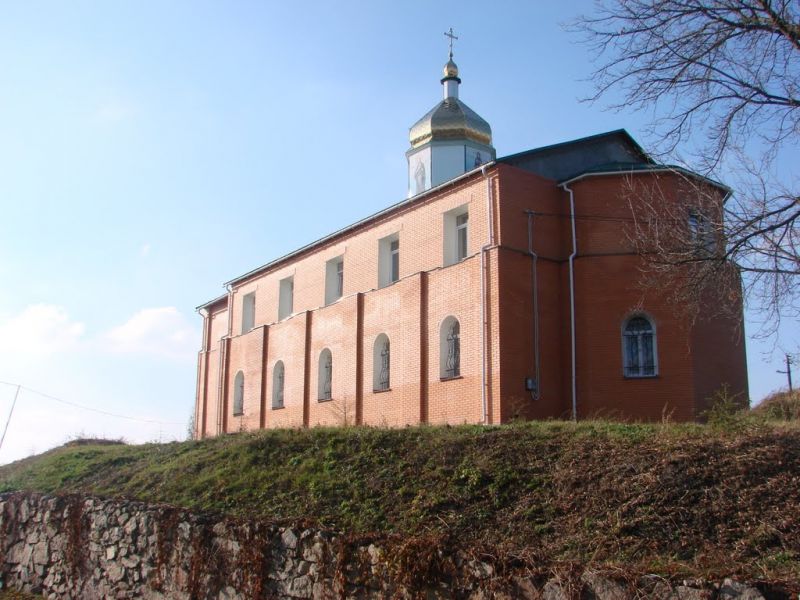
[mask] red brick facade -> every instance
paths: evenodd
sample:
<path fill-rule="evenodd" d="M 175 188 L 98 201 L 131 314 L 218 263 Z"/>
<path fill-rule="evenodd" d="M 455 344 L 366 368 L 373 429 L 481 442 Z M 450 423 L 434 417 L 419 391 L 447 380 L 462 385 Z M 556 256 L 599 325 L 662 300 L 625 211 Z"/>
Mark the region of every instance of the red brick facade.
<path fill-rule="evenodd" d="M 203 306 L 204 339 L 198 362 L 197 433 L 202 437 L 246 429 L 352 424 L 398 426 L 413 424 L 503 423 L 516 418 L 555 418 L 572 416 L 573 384 L 569 257 L 573 248 L 569 192 L 555 181 L 506 164 L 497 163 L 429 191 L 229 283 L 230 293 Z M 711 395 L 725 384 L 732 393 L 748 394 L 741 323 L 715 316 L 689 327 L 662 295 L 637 286 L 641 258 L 634 253 L 621 229 L 631 210 L 622 196 L 627 178 L 653 178 L 652 173 L 585 176 L 569 185 L 574 195 L 577 253 L 574 259 L 575 395 L 577 418 L 597 416 L 636 420 L 699 419 Z M 623 326 L 632 315 L 645 315 L 655 328 L 657 375 L 627 378 L 623 372 Z M 445 267 L 448 217 L 454 211 L 468 213 L 467 252 L 464 259 Z M 379 288 L 379 241 L 393 234 L 399 241 L 399 281 Z M 443 377 L 442 363 L 451 345 L 442 338 L 442 323 L 452 316 L 460 325 L 460 374 L 456 377 Z M 389 337 L 389 390 L 375 391 L 375 342 L 381 333 Z M 326 306 L 326 264 L 337 256 L 343 259 L 343 296 Z M 278 319 L 280 281 L 293 276 L 293 308 L 291 316 Z M 331 354 L 330 400 L 320 400 L 320 355 L 326 348 Z M 246 294 L 255 294 L 253 327 L 242 331 Z M 283 364 L 283 404 L 274 407 L 277 361 Z M 660 174 L 661 183 L 674 203 L 680 201 L 668 174 Z M 244 378 L 241 411 L 237 409 L 236 375 L 241 372 Z M 526 378 L 535 380 L 539 394 L 526 390 Z M 534 277 L 538 292 L 534 311 Z"/>

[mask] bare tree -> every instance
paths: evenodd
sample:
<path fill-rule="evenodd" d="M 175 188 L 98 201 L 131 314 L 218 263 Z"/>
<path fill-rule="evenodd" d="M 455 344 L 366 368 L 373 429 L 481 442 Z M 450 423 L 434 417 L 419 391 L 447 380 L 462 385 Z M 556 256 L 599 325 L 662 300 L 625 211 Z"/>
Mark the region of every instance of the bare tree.
<path fill-rule="evenodd" d="M 685 177 L 695 192 L 696 215 L 665 214 L 657 202 L 657 194 L 645 194 L 635 212 L 641 219 L 636 228 L 636 241 L 656 270 L 682 265 L 681 276 L 688 287 L 717 285 L 715 277 L 730 276 L 732 262 L 741 270 L 751 305 L 766 311 L 774 324 L 780 316 L 799 315 L 796 279 L 800 272 L 800 201 L 797 175 L 781 172 L 783 154 L 800 148 L 800 2 L 796 0 L 600 0 L 597 15 L 580 17 L 572 28 L 585 34 L 600 62 L 593 78 L 597 86 L 592 100 L 606 98 L 613 90 L 623 95 L 611 108 L 649 109 L 654 115 L 649 132 L 658 143 L 660 155 L 674 157 L 679 149 L 687 150 L 695 166 L 708 178 L 724 172 L 734 190 L 721 211 L 713 209 L 711 188 L 701 179 Z M 710 239 L 722 240 L 719 246 L 707 247 Z"/>
<path fill-rule="evenodd" d="M 188 441 L 201 438 L 197 430 L 196 409 L 193 405 L 187 424 L 186 431 L 186 440 Z"/>

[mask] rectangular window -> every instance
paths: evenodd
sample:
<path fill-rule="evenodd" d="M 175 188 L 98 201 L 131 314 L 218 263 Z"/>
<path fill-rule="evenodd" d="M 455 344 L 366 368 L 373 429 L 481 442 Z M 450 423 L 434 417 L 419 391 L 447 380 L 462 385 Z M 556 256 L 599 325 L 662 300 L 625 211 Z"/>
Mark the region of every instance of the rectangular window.
<path fill-rule="evenodd" d="M 715 243 L 715 236 L 711 225 L 705 215 L 693 209 L 690 212 L 688 218 L 688 224 L 690 235 L 690 241 L 697 249 L 701 249 L 709 252 L 713 252 Z"/>
<path fill-rule="evenodd" d="M 399 280 L 399 240 L 395 240 L 390 243 L 391 263 L 391 281 L 395 282 Z"/>
<path fill-rule="evenodd" d="M 279 285 L 279 296 L 278 319 L 284 319 L 293 313 L 293 276 L 280 280 Z"/>
<path fill-rule="evenodd" d="M 400 258 L 399 251 L 399 238 L 397 233 L 396 233 L 379 240 L 378 257 L 378 287 L 385 287 L 399 280 L 399 262 Z"/>
<path fill-rule="evenodd" d="M 344 288 L 343 261 L 343 257 L 339 256 L 326 262 L 325 303 L 326 304 L 331 304 L 343 296 Z"/>
<path fill-rule="evenodd" d="M 468 205 L 464 205 L 443 213 L 443 263 L 445 267 L 459 262 L 467 258 L 469 251 L 469 222 Z"/>
<path fill-rule="evenodd" d="M 456 240 L 457 245 L 456 252 L 456 260 L 459 261 L 463 260 L 467 257 L 468 249 L 468 213 L 464 213 L 456 217 Z"/>
<path fill-rule="evenodd" d="M 241 333 L 243 334 L 249 332 L 255 326 L 255 293 L 254 292 L 243 295 L 242 310 L 242 328 Z"/>

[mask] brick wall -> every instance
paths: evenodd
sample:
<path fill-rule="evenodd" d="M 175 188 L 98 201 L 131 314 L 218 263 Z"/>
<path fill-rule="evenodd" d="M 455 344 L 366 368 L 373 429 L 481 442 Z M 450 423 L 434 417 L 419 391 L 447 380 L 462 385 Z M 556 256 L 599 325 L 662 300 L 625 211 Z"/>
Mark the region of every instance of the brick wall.
<path fill-rule="evenodd" d="M 426 420 L 437 423 L 479 422 L 482 418 L 480 402 L 481 371 L 480 338 L 480 249 L 487 239 L 486 182 L 481 177 L 409 203 L 386 216 L 234 285 L 231 295 L 231 328 L 223 398 L 217 398 L 213 370 L 208 368 L 208 378 L 199 377 L 198 403 L 204 435 L 213 435 L 217 406 L 224 406 L 224 432 L 265 427 L 292 427 L 362 423 L 374 425 L 406 425 Z M 464 206 L 469 212 L 468 259 L 444 268 L 442 232 L 445 212 Z M 461 377 L 440 382 L 440 325 L 450 315 L 457 317 L 462 329 Z M 400 280 L 389 286 L 378 289 L 378 246 L 381 239 L 396 233 L 400 240 Z M 373 345 L 381 332 L 389 337 L 391 350 L 391 389 L 375 393 L 373 387 Z M 343 297 L 325 307 L 326 263 L 339 255 L 344 259 Z M 319 401 L 319 354 L 326 348 L 331 351 L 333 368 L 331 401 Z M 293 316 L 278 321 L 279 281 L 291 275 L 294 279 Z M 272 409 L 274 369 L 278 359 L 284 362 L 284 408 Z M 222 313 L 213 313 L 205 360 L 209 365 L 220 352 L 213 341 L 222 333 Z M 255 329 L 242 333 L 244 295 L 255 293 Z M 234 416 L 235 376 L 241 370 L 245 381 L 243 414 Z"/>
<path fill-rule="evenodd" d="M 489 180 L 478 174 L 398 207 L 233 284 L 229 300 L 209 309 L 198 369 L 198 429 L 208 436 L 223 430 L 353 424 L 400 426 L 424 422 L 435 424 L 480 423 L 500 423 L 516 418 L 569 417 L 572 405 L 572 370 L 568 257 L 573 247 L 568 194 L 552 181 L 504 164 L 489 169 Z M 638 281 L 643 259 L 635 254 L 626 234 L 632 214 L 627 199 L 632 180 L 621 175 L 586 178 L 573 183 L 578 253 L 575 261 L 576 379 L 578 415 L 647 420 L 697 418 L 707 397 L 725 381 L 746 395 L 747 384 L 743 345 L 726 340 L 741 318 L 741 310 L 728 320 L 713 317 L 693 329 L 670 302 L 667 290 L 644 290 Z M 654 378 L 624 377 L 622 331 L 626 318 L 645 313 L 656 328 L 658 372 Z M 443 264 L 444 214 L 463 206 L 469 213 L 468 257 L 450 267 Z M 441 376 L 442 325 L 449 316 L 460 321 L 461 373 L 456 379 Z M 379 240 L 396 234 L 400 242 L 400 280 L 379 289 Z M 390 341 L 390 389 L 374 391 L 374 344 L 381 333 Z M 341 255 L 344 261 L 343 297 L 325 307 L 326 262 Z M 331 400 L 319 401 L 319 359 L 325 348 L 331 352 L 333 368 Z M 293 315 L 278 321 L 279 281 L 291 275 L 294 279 Z M 537 257 L 539 373 L 536 368 L 533 290 L 534 262 L 528 248 L 529 211 L 533 211 L 530 243 Z M 642 174 L 636 181 L 659 182 L 667 202 L 682 202 L 680 186 L 667 175 Z M 272 408 L 275 365 L 280 359 L 285 367 L 284 407 Z M 244 295 L 255 293 L 255 328 L 242 333 Z M 244 411 L 233 416 L 235 376 L 240 370 L 245 376 Z M 492 194 L 494 246 L 489 247 L 488 191 Z M 539 397 L 525 390 L 525 378 L 537 379 Z M 231 308 L 231 328 L 228 332 L 228 304 Z M 481 290 L 486 300 L 482 315 Z"/>

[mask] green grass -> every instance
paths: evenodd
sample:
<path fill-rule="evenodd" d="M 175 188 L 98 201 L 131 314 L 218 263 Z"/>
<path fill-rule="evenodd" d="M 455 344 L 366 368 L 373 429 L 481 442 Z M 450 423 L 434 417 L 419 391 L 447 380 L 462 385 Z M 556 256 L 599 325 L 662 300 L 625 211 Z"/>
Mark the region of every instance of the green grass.
<path fill-rule="evenodd" d="M 773 424 L 755 418 L 729 430 L 717 425 L 647 425 L 604 422 L 541 422 L 498 426 L 420 427 L 401 429 L 355 428 L 262 431 L 166 445 L 81 445 L 64 447 L 0 468 L 0 491 L 29 490 L 51 493 L 84 493 L 165 503 L 238 517 L 283 521 L 302 520 L 358 534 L 397 534 L 455 540 L 464 547 L 491 547 L 509 554 L 524 553 L 548 565 L 573 561 L 658 567 L 659 571 L 743 573 L 760 577 L 780 575 L 800 580 L 800 430 L 793 424 Z"/>

